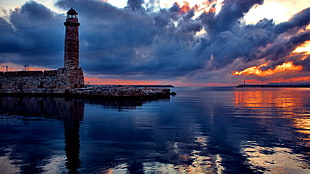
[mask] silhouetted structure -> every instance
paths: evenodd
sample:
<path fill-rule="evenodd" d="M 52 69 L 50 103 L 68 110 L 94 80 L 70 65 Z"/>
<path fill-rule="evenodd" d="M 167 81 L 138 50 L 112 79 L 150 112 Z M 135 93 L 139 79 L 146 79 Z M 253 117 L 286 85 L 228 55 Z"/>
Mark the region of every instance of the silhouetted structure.
<path fill-rule="evenodd" d="M 73 9 L 71 8 L 67 13 L 67 18 L 65 23 L 64 24 L 66 27 L 65 40 L 64 61 L 64 72 L 66 72 L 69 78 L 68 85 L 69 83 L 71 88 L 76 88 L 83 87 L 84 85 L 84 80 L 83 71 L 79 66 L 79 28 L 80 24 L 77 17 L 78 13 Z"/>
<path fill-rule="evenodd" d="M 64 93 L 66 89 L 76 88 L 80 88 L 84 86 L 84 77 L 82 68 L 79 67 L 79 34 L 78 29 L 80 24 L 77 17 L 78 13 L 72 8 L 67 12 L 67 18 L 64 24 L 66 28 L 65 38 L 64 61 L 64 68 L 59 68 L 58 70 L 42 71 L 27 71 L 25 64 L 24 71 L 6 72 L 0 72 L 0 93 Z"/>
<path fill-rule="evenodd" d="M 68 112 L 66 112 L 63 119 L 64 119 L 65 141 L 65 151 L 67 159 L 66 160 L 66 166 L 68 169 L 70 174 L 71 173 L 78 173 L 78 169 L 80 166 L 81 161 L 80 160 L 80 133 L 79 135 L 80 129 L 80 123 L 83 119 L 84 115 L 84 102 L 77 100 L 68 100 L 70 101 L 66 101 L 66 109 L 68 109 Z"/>

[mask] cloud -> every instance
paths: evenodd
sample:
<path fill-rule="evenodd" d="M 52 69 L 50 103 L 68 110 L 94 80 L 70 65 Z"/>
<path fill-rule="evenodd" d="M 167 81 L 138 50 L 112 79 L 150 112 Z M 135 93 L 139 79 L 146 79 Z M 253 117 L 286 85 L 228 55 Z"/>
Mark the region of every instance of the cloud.
<path fill-rule="evenodd" d="M 0 17 L 0 63 L 6 62 L 10 62 L 18 64 L 27 64 L 49 66 L 53 67 L 60 66 L 63 44 L 63 39 L 58 39 L 64 37 L 63 27 L 61 25 L 62 16 L 53 12 L 44 6 L 33 1 L 29 1 L 22 6 L 21 8 L 11 12 L 9 22 Z"/>
<path fill-rule="evenodd" d="M 296 30 L 301 29 L 299 28 L 308 25 L 310 22 L 310 17 L 309 19 L 310 13 L 310 8 L 307 8 L 294 15 L 289 21 L 285 22 L 282 23 L 276 26 L 276 32 L 281 33 L 291 30 L 295 31 Z"/>
<path fill-rule="evenodd" d="M 117 8 L 103 1 L 95 0 L 60 0 L 55 4 L 65 11 L 72 7 L 78 11 L 80 24 L 80 52 L 81 66 L 88 74 L 111 78 L 120 78 L 141 80 L 146 79 L 157 79 L 175 81 L 179 80 L 197 82 L 217 82 L 227 80 L 227 82 L 234 81 L 231 72 L 237 70 L 241 70 L 262 61 L 268 61 L 271 68 L 291 59 L 296 64 L 305 66 L 304 70 L 309 70 L 309 60 L 300 61 L 300 55 L 290 56 L 291 51 L 309 39 L 309 31 L 304 29 L 310 23 L 309 14 L 310 8 L 306 8 L 287 21 L 276 25 L 273 20 L 263 19 L 255 24 L 245 24 L 241 21 L 248 11 L 255 6 L 263 4 L 263 0 L 225 0 L 220 11 L 216 15 L 215 10 L 208 10 L 198 16 L 195 7 L 185 12 L 181 8 L 176 2 L 171 8 L 152 11 L 153 4 L 145 5 L 144 0 L 129 0 L 126 8 Z M 65 18 L 64 14 L 57 14 L 46 7 L 33 1 L 25 3 L 20 9 L 11 12 L 9 21 L 0 17 L 0 62 L 10 62 L 18 64 L 28 64 L 55 68 L 62 67 L 63 58 L 64 22 Z M 217 9 L 219 3 L 211 7 Z M 197 32 L 204 33 L 198 36 Z"/>
<path fill-rule="evenodd" d="M 128 0 L 127 5 L 129 6 L 127 7 L 134 11 L 142 11 L 146 10 L 142 7 L 142 5 L 144 2 L 144 0 Z"/>

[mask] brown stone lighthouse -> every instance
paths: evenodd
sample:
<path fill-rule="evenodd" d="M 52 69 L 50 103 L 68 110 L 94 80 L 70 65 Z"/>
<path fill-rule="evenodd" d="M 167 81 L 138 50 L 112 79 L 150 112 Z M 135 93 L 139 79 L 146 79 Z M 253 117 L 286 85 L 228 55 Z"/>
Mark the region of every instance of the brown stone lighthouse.
<path fill-rule="evenodd" d="M 65 28 L 66 26 L 65 38 L 64 59 L 64 70 L 66 74 L 69 78 L 67 82 L 65 83 L 69 84 L 70 88 L 79 88 L 84 86 L 84 77 L 82 68 L 79 67 L 79 26 L 80 24 L 77 17 L 78 13 L 72 8 L 67 12 L 67 17 L 66 22 L 64 22 Z"/>

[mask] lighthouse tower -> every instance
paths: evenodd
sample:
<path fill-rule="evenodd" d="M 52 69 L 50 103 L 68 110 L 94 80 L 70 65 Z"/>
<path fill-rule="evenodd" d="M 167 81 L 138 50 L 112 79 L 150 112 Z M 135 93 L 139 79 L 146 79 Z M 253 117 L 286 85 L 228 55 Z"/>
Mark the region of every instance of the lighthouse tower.
<path fill-rule="evenodd" d="M 65 34 L 64 63 L 63 73 L 67 76 L 66 85 L 67 87 L 72 88 L 79 88 L 84 86 L 84 77 L 82 68 L 79 67 L 79 28 L 80 24 L 78 21 L 78 14 L 72 7 L 67 13 L 66 23 L 65 21 L 64 24 L 66 28 Z"/>
<path fill-rule="evenodd" d="M 79 14 L 73 9 L 71 8 L 67 13 L 67 18 L 65 23 L 64 24 L 66 28 L 65 39 L 65 43 L 64 62 L 64 67 L 68 69 L 79 68 L 79 31 L 78 31 L 80 23 L 79 24 L 77 16 Z"/>

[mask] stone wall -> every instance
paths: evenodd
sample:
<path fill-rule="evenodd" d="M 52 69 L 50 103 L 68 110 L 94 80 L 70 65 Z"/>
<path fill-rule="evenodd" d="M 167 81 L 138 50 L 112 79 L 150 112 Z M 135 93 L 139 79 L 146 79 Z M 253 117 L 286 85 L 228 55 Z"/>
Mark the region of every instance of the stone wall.
<path fill-rule="evenodd" d="M 73 69 L 69 69 L 61 68 L 57 70 L 45 71 L 27 71 L 5 72 L 0 72 L 0 92 L 3 93 L 49 93 L 53 88 L 54 93 L 62 93 L 66 89 L 83 87 L 84 81 L 83 72 L 81 68 Z"/>
<path fill-rule="evenodd" d="M 61 81 L 57 83 L 59 83 L 67 88 L 80 88 L 84 87 L 84 78 L 83 71 L 81 68 L 69 69 L 65 68 L 61 68 L 57 70 L 57 78 Z"/>

